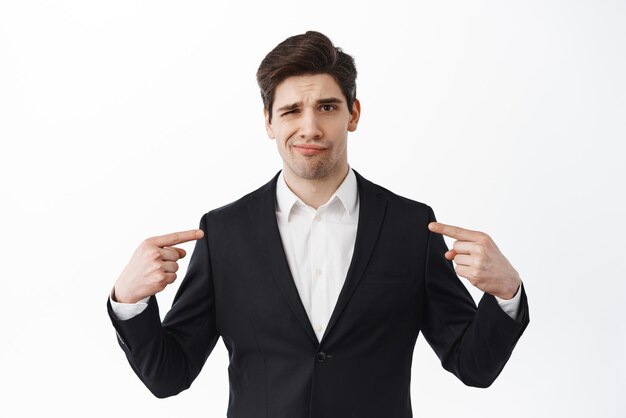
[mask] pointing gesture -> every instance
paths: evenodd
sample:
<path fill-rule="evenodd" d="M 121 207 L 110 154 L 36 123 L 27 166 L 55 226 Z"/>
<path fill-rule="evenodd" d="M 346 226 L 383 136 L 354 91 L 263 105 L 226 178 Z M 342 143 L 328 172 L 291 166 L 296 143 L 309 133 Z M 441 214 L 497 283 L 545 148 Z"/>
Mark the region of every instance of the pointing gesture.
<path fill-rule="evenodd" d="M 470 283 L 484 292 L 497 296 L 503 299 L 510 299 L 516 294 L 521 282 L 519 275 L 497 246 L 490 236 L 482 232 L 470 230 L 437 222 L 431 222 L 428 226 L 431 231 L 456 239 L 451 250 L 447 251 L 444 255 L 446 259 L 454 261 L 457 274 L 468 279 Z"/>
<path fill-rule="evenodd" d="M 148 296 L 153 295 L 161 291 L 175 280 L 178 267 L 177 261 L 186 255 L 185 250 L 173 246 L 186 242 L 201 239 L 205 233 L 200 229 L 172 233 L 145 239 L 136 250 L 131 259 L 117 280 L 114 287 L 114 295 L 117 302 L 128 303 L 135 303 Z"/>

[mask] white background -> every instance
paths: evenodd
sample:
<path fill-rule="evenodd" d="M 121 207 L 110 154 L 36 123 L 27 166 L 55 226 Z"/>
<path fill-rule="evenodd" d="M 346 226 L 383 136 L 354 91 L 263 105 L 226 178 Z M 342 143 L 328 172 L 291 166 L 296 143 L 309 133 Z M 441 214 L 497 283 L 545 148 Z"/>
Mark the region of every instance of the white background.
<path fill-rule="evenodd" d="M 626 417 L 626 327 L 623 320 L 626 289 L 624 269 L 624 142 L 626 138 L 626 4 L 622 1 L 473 1 L 403 2 L 325 1 L 309 2 L 17 1 L 0 2 L 0 186 L 1 190 L 0 415 L 4 417 L 44 415 L 91 416 L 194 417 L 225 416 L 228 399 L 227 352 L 220 340 L 191 389 L 165 401 L 154 398 L 133 373 L 118 345 L 104 305 L 111 287 L 140 241 L 150 236 L 197 227 L 203 213 L 232 201 L 266 183 L 282 166 L 273 142 L 266 138 L 255 72 L 263 56 L 284 38 L 311 29 L 322 31 L 356 59 L 362 116 L 359 128 L 349 139 L 349 164 L 367 178 L 399 194 L 431 205 L 440 221 L 489 233 L 523 277 L 529 298 L 531 322 L 499 379 L 487 390 L 468 388 L 442 368 L 431 349 L 420 336 L 415 350 L 411 392 L 416 417 Z M 162 314 L 168 311 L 177 283 L 158 296 Z"/>

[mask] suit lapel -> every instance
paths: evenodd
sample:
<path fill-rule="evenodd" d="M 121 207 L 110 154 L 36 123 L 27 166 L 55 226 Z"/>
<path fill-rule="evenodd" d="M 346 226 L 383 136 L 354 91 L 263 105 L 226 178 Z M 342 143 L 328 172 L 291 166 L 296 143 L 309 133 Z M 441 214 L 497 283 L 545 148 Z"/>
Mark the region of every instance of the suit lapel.
<path fill-rule="evenodd" d="M 387 202 L 379 187 L 365 179 L 355 170 L 359 194 L 359 216 L 354 250 L 345 281 L 330 319 L 320 344 L 324 342 L 338 320 L 361 280 L 370 258 L 381 227 L 385 212 Z"/>
<path fill-rule="evenodd" d="M 266 263 L 275 281 L 287 303 L 306 333 L 317 347 L 319 343 L 300 298 L 289 268 L 279 231 L 275 213 L 276 187 L 279 171 L 272 180 L 256 192 L 248 205 L 249 213 L 258 244 L 264 254 Z"/>
<path fill-rule="evenodd" d="M 302 303 L 289 268 L 279 231 L 275 213 L 276 187 L 279 171 L 272 180 L 255 192 L 248 206 L 251 223 L 258 244 L 264 254 L 267 265 L 275 281 L 287 303 L 301 325 L 316 347 L 325 340 L 345 308 L 361 279 L 369 260 L 384 217 L 386 206 L 386 201 L 379 187 L 365 179 L 354 169 L 357 180 L 359 199 L 359 215 L 355 245 L 347 276 L 321 342 L 318 341 L 305 309 Z"/>

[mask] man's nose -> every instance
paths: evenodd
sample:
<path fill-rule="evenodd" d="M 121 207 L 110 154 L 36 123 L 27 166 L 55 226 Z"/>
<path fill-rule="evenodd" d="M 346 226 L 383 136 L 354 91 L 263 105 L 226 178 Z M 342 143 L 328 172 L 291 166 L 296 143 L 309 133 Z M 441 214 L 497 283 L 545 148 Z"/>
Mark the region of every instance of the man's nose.
<path fill-rule="evenodd" d="M 309 112 L 304 112 L 301 119 L 301 123 L 299 131 L 299 137 L 304 140 L 311 139 L 321 138 L 322 132 L 320 124 L 316 114 L 312 111 L 307 111 Z"/>

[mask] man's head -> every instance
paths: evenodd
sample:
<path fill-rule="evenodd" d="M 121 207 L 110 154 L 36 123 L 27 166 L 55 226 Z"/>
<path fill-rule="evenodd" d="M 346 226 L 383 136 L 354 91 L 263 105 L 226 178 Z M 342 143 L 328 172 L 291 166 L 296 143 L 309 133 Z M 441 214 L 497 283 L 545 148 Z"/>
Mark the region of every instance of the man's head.
<path fill-rule="evenodd" d="M 357 73 L 354 61 L 352 57 L 333 45 L 329 38 L 319 32 L 308 31 L 304 34 L 292 36 L 277 45 L 273 50 L 268 53 L 261 63 L 257 71 L 257 81 L 260 88 L 264 107 L 268 111 L 270 123 L 273 116 L 273 105 L 276 87 L 288 77 L 307 74 L 329 74 L 335 79 L 342 91 L 350 112 L 356 97 L 356 81 Z"/>
<path fill-rule="evenodd" d="M 356 97 L 356 71 L 353 58 L 334 47 L 326 36 L 316 32 L 291 37 L 281 43 L 265 57 L 257 73 L 257 77 L 263 100 L 267 133 L 269 137 L 276 140 L 278 150 L 284 162 L 285 176 L 295 175 L 303 179 L 315 180 L 344 175 L 347 169 L 347 133 L 356 130 L 360 113 L 360 104 Z"/>

